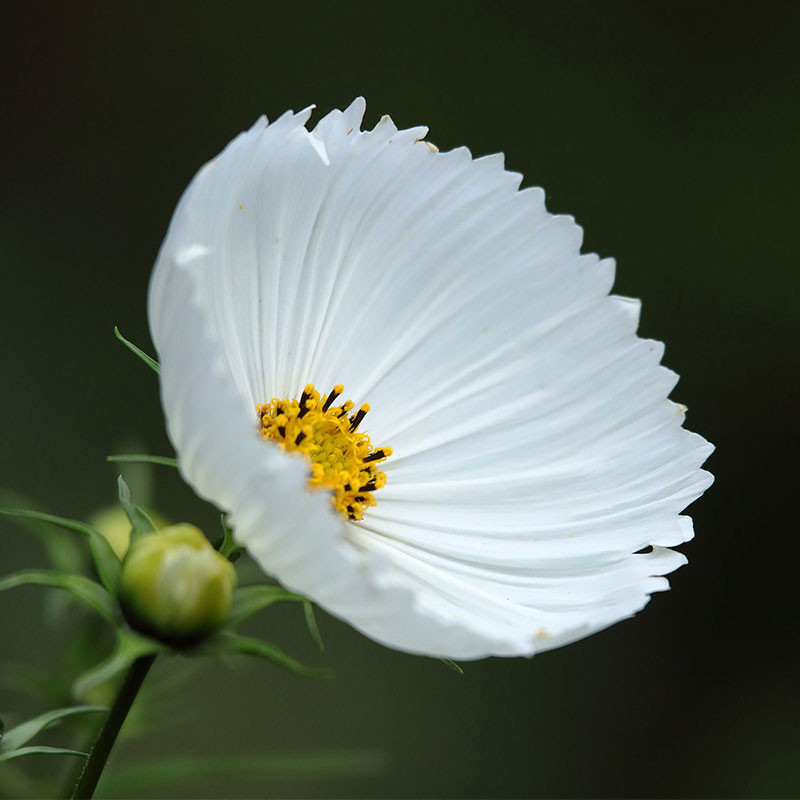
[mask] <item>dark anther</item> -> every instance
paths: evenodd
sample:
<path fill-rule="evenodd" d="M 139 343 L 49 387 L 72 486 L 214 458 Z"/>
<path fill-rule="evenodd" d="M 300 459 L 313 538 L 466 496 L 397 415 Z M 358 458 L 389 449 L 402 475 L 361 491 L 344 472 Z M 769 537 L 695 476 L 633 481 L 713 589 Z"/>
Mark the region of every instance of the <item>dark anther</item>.
<path fill-rule="evenodd" d="M 367 413 L 365 409 L 360 409 L 354 416 L 351 421 L 350 432 L 355 432 L 361 422 Z"/>
<path fill-rule="evenodd" d="M 359 492 L 370 492 L 376 490 L 376 483 L 374 479 L 369 481 L 365 484 L 359 488 Z"/>
<path fill-rule="evenodd" d="M 339 395 L 339 393 L 332 389 L 325 402 L 322 407 L 322 411 L 325 412 L 329 409 L 333 402 Z"/>
<path fill-rule="evenodd" d="M 375 461 L 384 458 L 385 454 L 383 450 L 379 449 L 363 459 L 364 463 Z"/>
<path fill-rule="evenodd" d="M 284 438 L 286 433 L 286 429 L 285 426 L 279 426 L 277 430 L 282 438 Z"/>
<path fill-rule="evenodd" d="M 306 434 L 305 433 L 301 431 L 297 436 L 295 440 L 295 445 L 300 445 L 302 441 L 306 438 Z"/>
<path fill-rule="evenodd" d="M 352 488 L 350 483 L 348 483 L 344 485 L 344 486 L 345 491 L 352 491 Z"/>
<path fill-rule="evenodd" d="M 301 419 L 308 413 L 309 409 L 306 404 L 310 397 L 310 395 L 304 390 L 299 401 L 299 405 L 300 409 L 298 416 L 299 419 Z"/>

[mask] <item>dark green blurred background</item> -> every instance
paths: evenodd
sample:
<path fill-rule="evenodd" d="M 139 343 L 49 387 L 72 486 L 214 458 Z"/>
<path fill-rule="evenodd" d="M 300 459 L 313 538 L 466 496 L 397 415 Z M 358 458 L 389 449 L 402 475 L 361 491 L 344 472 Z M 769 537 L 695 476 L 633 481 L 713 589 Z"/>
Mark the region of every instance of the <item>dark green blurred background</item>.
<path fill-rule="evenodd" d="M 476 155 L 504 150 L 507 166 L 547 189 L 549 210 L 573 214 L 585 230 L 585 248 L 618 259 L 617 292 L 644 299 L 641 334 L 667 342 L 665 363 L 683 376 L 672 398 L 689 406 L 687 425 L 718 445 L 708 465 L 717 483 L 692 510 L 698 538 L 683 548 L 691 563 L 672 577 L 673 592 L 656 596 L 645 612 L 587 640 L 535 658 L 469 663 L 461 678 L 436 661 L 389 652 L 321 613 L 327 651 L 320 657 L 306 639 L 297 608 L 270 610 L 249 627 L 309 662 L 334 666 L 335 681 L 313 685 L 264 664 L 208 662 L 192 676 L 173 728 L 121 743 L 108 772 L 157 755 L 349 750 L 377 752 L 383 762 L 350 774 L 226 779 L 139 790 L 148 796 L 423 797 L 791 797 L 800 795 L 797 605 L 797 466 L 800 350 L 797 270 L 800 4 L 792 3 L 316 2 L 8 3 L 3 6 L 3 207 L 0 229 L 2 367 L 0 481 L 60 513 L 80 518 L 113 501 L 115 471 L 103 456 L 129 447 L 169 455 L 154 378 L 112 338 L 113 325 L 149 350 L 145 295 L 151 266 L 178 196 L 197 168 L 264 111 L 271 117 L 315 102 L 321 114 L 365 95 L 369 127 L 388 112 L 399 126 L 430 125 L 429 139 L 445 150 L 466 143 Z M 0 594 L 0 660 L 46 669 L 66 633 L 45 625 L 46 591 L 30 589 Z M 171 517 L 214 527 L 215 518 L 169 470 L 154 471 L 156 506 Z M 0 524 L 0 572 L 45 563 L 38 545 L 9 523 Z M 25 695 L 0 687 L 0 712 L 34 713 L 41 709 Z M 153 690 L 168 690 L 174 662 L 163 662 L 152 673 Z M 56 770 L 55 763 L 42 761 L 28 770 Z"/>

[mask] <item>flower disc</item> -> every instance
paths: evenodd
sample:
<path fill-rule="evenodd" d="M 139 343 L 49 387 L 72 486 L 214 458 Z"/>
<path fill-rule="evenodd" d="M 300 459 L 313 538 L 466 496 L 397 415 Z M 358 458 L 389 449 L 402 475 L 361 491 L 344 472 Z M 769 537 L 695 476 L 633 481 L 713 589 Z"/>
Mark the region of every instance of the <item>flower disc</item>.
<path fill-rule="evenodd" d="M 692 538 L 691 520 L 679 513 L 712 482 L 700 467 L 713 448 L 682 428 L 684 409 L 667 398 L 678 377 L 660 365 L 663 345 L 636 337 L 639 301 L 609 295 L 615 263 L 580 253 L 582 232 L 570 217 L 550 215 L 540 188 L 519 190 L 520 175 L 504 171 L 502 155 L 474 159 L 466 148 L 442 153 L 424 142 L 425 128 L 399 131 L 386 116 L 371 131 L 360 130 L 365 103 L 359 98 L 344 112 L 334 110 L 308 131 L 309 110 L 258 122 L 197 173 L 177 207 L 151 280 L 148 316 L 161 364 L 162 404 L 184 476 L 197 492 L 230 513 L 237 537 L 267 572 L 382 643 L 407 651 L 464 659 L 495 655 L 526 655 L 573 641 L 636 613 L 686 559 L 669 548 Z M 343 383 L 356 406 L 370 405 L 360 430 L 394 454 L 380 465 L 386 484 L 354 520 L 330 499 L 336 480 L 315 488 L 312 448 L 301 458 L 265 428 L 256 410 L 275 399 L 299 398 L 308 383 L 324 389 Z"/>

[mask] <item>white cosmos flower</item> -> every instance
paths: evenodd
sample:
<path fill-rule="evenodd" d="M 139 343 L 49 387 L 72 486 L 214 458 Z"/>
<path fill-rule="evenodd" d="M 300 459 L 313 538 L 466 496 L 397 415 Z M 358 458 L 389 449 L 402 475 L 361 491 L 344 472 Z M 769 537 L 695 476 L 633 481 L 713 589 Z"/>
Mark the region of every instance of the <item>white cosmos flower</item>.
<path fill-rule="evenodd" d="M 702 438 L 683 429 L 684 408 L 666 399 L 678 376 L 659 365 L 664 346 L 636 336 L 640 302 L 610 295 L 615 262 L 579 253 L 583 234 L 571 217 L 548 214 L 541 188 L 518 190 L 522 176 L 505 171 L 501 154 L 475 159 L 464 147 L 444 154 L 423 141 L 425 127 L 399 131 L 386 116 L 370 131 L 360 131 L 365 102 L 359 98 L 345 112 L 333 111 L 308 131 L 309 110 L 258 122 L 197 173 L 177 207 L 150 282 L 149 321 L 161 364 L 162 398 L 169 432 L 185 478 L 198 493 L 229 513 L 237 537 L 267 572 L 381 643 L 406 651 L 465 659 L 494 655 L 527 655 L 574 641 L 637 612 L 686 558 L 668 548 L 692 538 L 692 521 L 679 513 L 712 482 L 700 467 L 713 448 Z M 375 446 L 391 446 L 394 454 L 380 464 L 387 481 L 355 522 L 335 509 L 329 491 L 309 488 L 309 459 L 262 438 L 257 410 L 274 399 L 297 400 L 309 382 L 324 394 L 339 383 L 357 407 L 368 401 L 371 410 L 362 424 Z"/>

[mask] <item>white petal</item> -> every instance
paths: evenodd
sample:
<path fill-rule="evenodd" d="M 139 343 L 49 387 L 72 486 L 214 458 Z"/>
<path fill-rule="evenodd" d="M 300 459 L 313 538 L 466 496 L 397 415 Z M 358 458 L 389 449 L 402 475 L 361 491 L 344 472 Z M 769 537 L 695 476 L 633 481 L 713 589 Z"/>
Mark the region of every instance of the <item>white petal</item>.
<path fill-rule="evenodd" d="M 664 548 L 692 538 L 691 522 L 679 512 L 710 484 L 710 476 L 699 468 L 712 449 L 703 439 L 682 429 L 683 412 L 667 399 L 677 377 L 659 365 L 664 347 L 636 337 L 639 301 L 609 296 L 615 264 L 579 252 L 583 233 L 570 218 L 548 215 L 541 189 L 518 191 L 520 176 L 504 171 L 502 155 L 473 160 L 466 148 L 439 154 L 421 142 L 426 128 L 399 131 L 387 116 L 371 131 L 360 132 L 364 100 L 330 113 L 310 133 L 305 126 L 309 111 L 257 123 L 198 173 L 178 206 L 151 281 L 150 324 L 162 364 L 162 394 L 169 430 L 187 480 L 204 496 L 231 513 L 237 534 L 266 570 L 379 641 L 408 651 L 464 658 L 532 653 L 572 641 L 634 613 L 667 584 L 663 577 L 686 559 Z M 305 490 L 305 465 L 255 437 L 255 405 L 275 397 L 297 396 L 308 381 L 322 389 L 343 382 L 348 397 L 372 405 L 367 424 L 374 443 L 394 447 L 377 505 L 360 524 L 336 518 L 325 497 Z"/>
<path fill-rule="evenodd" d="M 349 534 L 353 530 L 332 512 L 325 494 L 310 494 L 305 487 L 306 464 L 261 441 L 255 434 L 254 415 L 245 411 L 224 362 L 223 350 L 210 325 L 210 310 L 205 306 L 202 280 L 208 256 L 196 247 L 197 257 L 170 264 L 170 289 L 181 302 L 169 303 L 159 322 L 162 395 L 170 436 L 181 456 L 181 472 L 200 494 L 232 514 L 231 521 L 239 538 L 268 570 L 291 589 L 304 592 L 378 641 L 415 652 L 452 654 L 462 658 L 477 657 L 490 652 L 516 653 L 533 649 L 514 627 L 479 633 L 452 620 L 450 608 L 442 608 L 435 598 L 419 599 L 414 586 L 391 560 L 366 550 Z"/>

